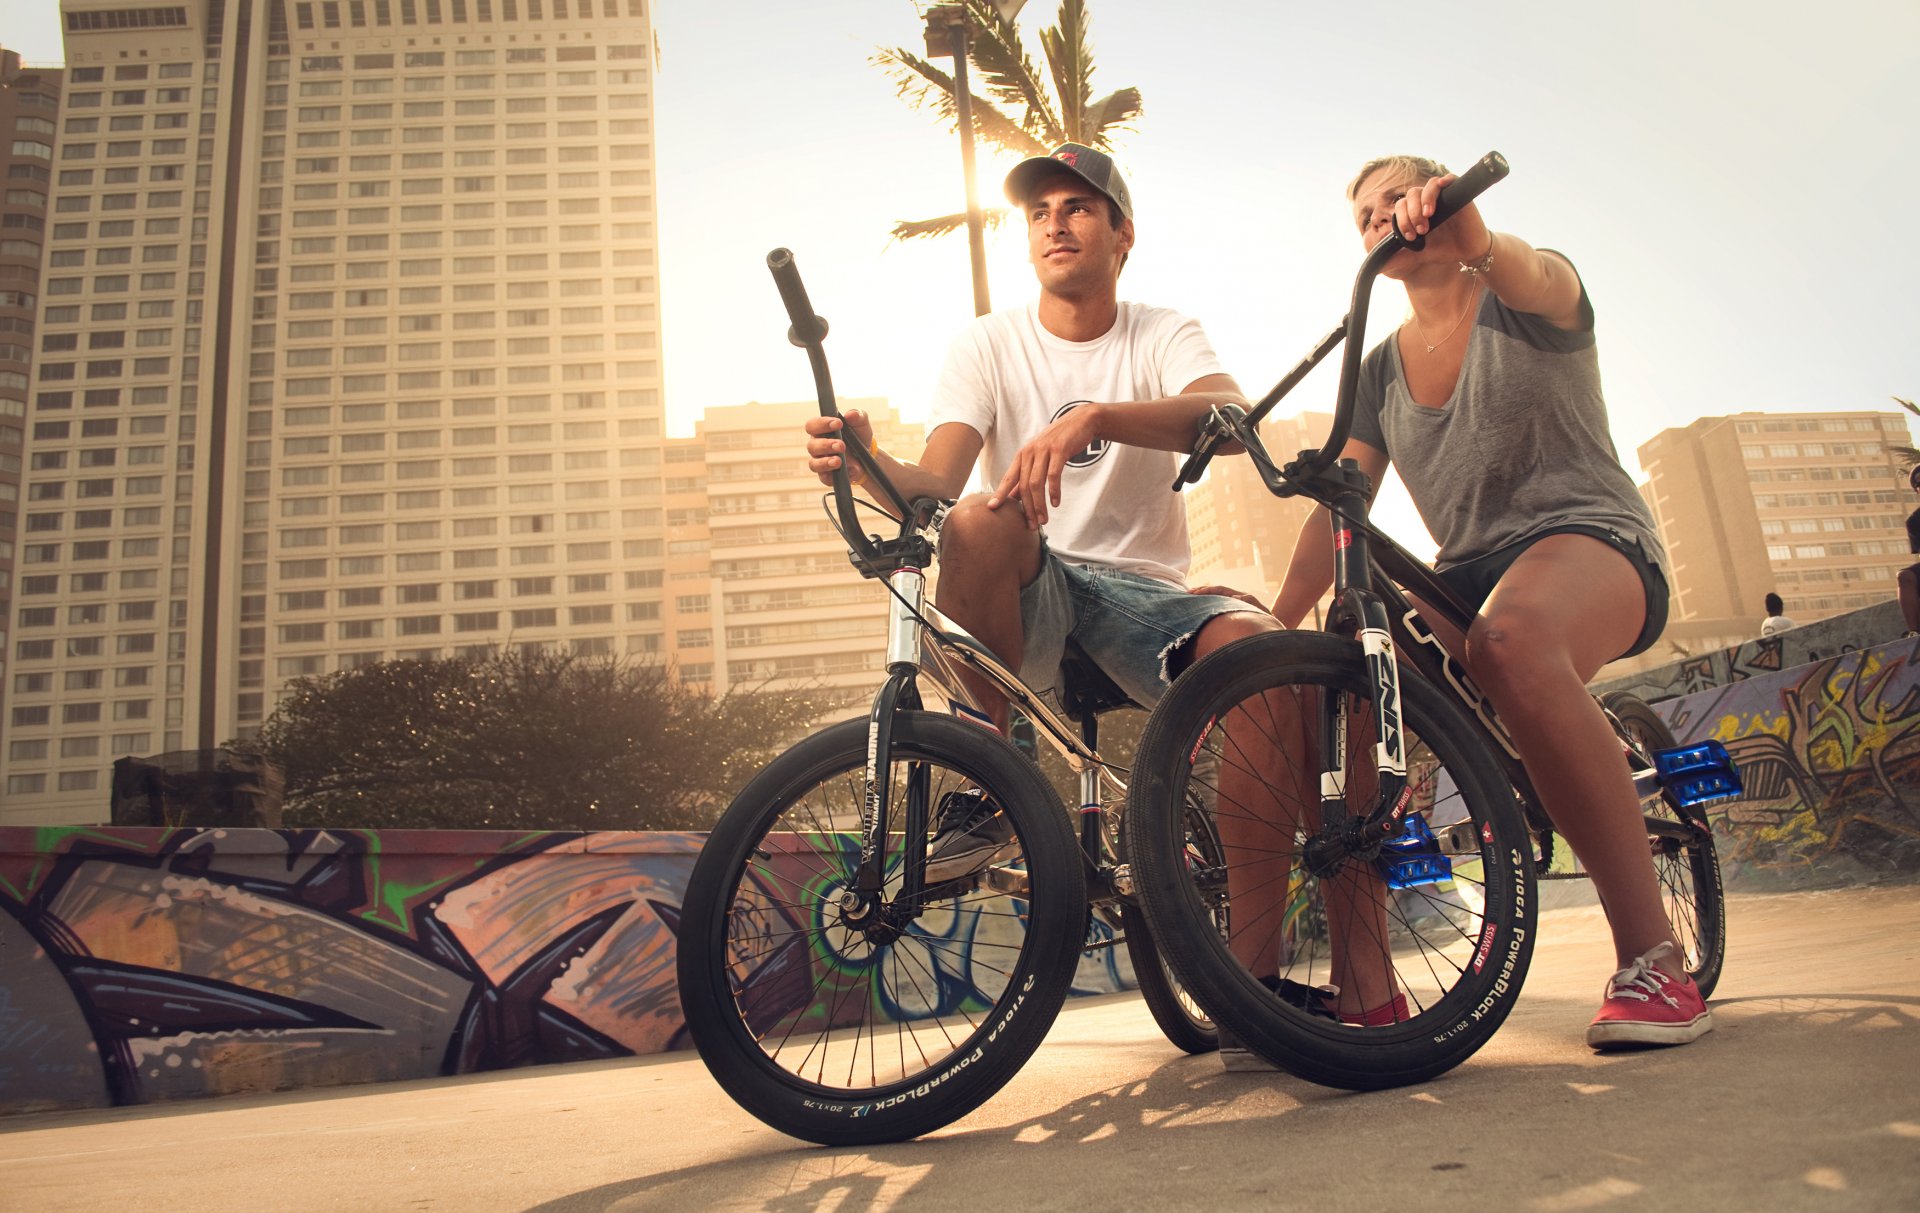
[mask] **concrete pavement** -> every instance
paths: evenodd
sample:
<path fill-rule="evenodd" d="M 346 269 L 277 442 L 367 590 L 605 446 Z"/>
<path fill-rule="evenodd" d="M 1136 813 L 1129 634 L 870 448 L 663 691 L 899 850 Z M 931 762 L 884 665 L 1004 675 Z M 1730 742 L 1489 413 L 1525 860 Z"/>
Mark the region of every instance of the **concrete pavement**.
<path fill-rule="evenodd" d="M 1225 1075 L 1212 1057 L 1187 1058 L 1163 1042 L 1137 998 L 1124 995 L 1072 1003 L 1026 1071 L 982 1109 L 929 1139 L 877 1149 L 832 1150 L 804 1145 L 759 1125 L 723 1096 L 691 1054 L 422 1082 L 0 1120 L 0 1210 L 408 1210 L 911 1209 L 1312 1208 L 1315 1212 L 1429 1206 L 1559 1211 L 1593 1209 L 1920 1209 L 1920 885 L 1734 897 L 1726 974 L 1713 1002 L 1718 1030 L 1685 1049 L 1598 1056 L 1581 1039 L 1612 957 L 1595 909 L 1549 911 L 1522 1000 L 1496 1040 L 1458 1071 L 1418 1087 L 1363 1095 L 1326 1090 L 1285 1075 Z"/>

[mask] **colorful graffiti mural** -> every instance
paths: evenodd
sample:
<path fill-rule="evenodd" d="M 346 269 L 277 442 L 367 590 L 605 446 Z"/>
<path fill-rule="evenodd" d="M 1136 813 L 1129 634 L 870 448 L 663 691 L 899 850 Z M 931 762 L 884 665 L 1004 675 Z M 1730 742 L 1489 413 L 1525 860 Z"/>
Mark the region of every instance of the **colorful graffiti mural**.
<path fill-rule="evenodd" d="M 1725 743 L 1741 769 L 1747 795 L 1715 810 L 1729 882 L 1829 883 L 1920 871 L 1920 642 L 1905 639 L 1769 673 L 1751 672 L 1744 678 L 1656 704 L 1682 743 L 1712 738 Z"/>
<path fill-rule="evenodd" d="M 674 953 L 684 888 L 700 835 L 228 829 L 0 828 L 0 1113 L 458 1074 L 532 1064 L 620 1057 L 676 1049 L 687 1040 L 674 983 Z M 1829 883 L 1920 872 L 1920 641 L 1900 640 L 1778 670 L 1751 663 L 1742 677 L 1657 703 L 1683 743 L 1711 737 L 1725 742 L 1742 768 L 1748 795 L 1714 811 L 1730 886 Z M 938 982 L 879 988 L 889 1016 L 987 1001 L 993 968 L 969 962 L 975 945 L 1004 943 L 1018 915 L 958 911 L 921 922 L 942 957 Z M 766 946 L 750 949 L 770 1015 L 791 1014 L 792 988 L 821 989 L 827 957 L 779 947 L 794 925 L 770 912 Z M 1133 985 L 1124 948 L 1098 947 L 1082 955 L 1074 992 L 1107 993 Z M 1111 931 L 1097 922 L 1090 943 L 1111 943 Z"/>
<path fill-rule="evenodd" d="M 702 839 L 691 834 L 0 828 L 0 1112 L 128 1104 L 242 1092 L 457 1074 L 532 1064 L 620 1057 L 682 1047 L 686 1037 L 674 983 L 674 947 L 685 880 Z M 1078 993 L 1111 992 L 1132 983 L 1121 948 L 1088 953 L 1075 982 Z M 955 998 L 979 997 L 962 951 L 945 989 Z M 939 929 L 968 944 L 991 928 L 956 914 Z"/>
<path fill-rule="evenodd" d="M 1766 676 L 1879 645 L 1901 634 L 1905 627 L 1895 602 L 1889 601 L 1729 648 L 1717 650 L 1594 684 L 1595 693 L 1626 691 L 1650 702 L 1698 693 L 1753 678 Z"/>

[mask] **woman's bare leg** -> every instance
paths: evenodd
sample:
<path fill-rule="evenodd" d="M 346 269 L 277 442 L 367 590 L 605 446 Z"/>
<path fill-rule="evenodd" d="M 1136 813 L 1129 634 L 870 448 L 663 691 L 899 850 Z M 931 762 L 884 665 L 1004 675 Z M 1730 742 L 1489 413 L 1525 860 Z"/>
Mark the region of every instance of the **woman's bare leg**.
<path fill-rule="evenodd" d="M 1467 636 L 1467 661 L 1471 672 L 1496 705 L 1555 826 L 1583 863 L 1603 902 L 1621 968 L 1665 942 L 1675 946 L 1660 967 L 1684 978 L 1684 959 L 1667 918 L 1646 837 L 1641 807 L 1615 734 L 1585 686 L 1603 664 L 1631 647 L 1645 620 L 1644 591 L 1637 572 L 1624 556 L 1599 540 L 1582 535 L 1552 535 L 1529 547 L 1500 580 Z"/>

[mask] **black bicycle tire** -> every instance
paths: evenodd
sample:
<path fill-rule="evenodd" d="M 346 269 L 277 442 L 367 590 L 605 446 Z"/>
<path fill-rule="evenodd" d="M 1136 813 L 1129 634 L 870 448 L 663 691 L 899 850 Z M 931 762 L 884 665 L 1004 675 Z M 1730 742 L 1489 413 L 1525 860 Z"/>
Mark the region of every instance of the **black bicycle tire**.
<path fill-rule="evenodd" d="M 1126 949 L 1139 992 L 1158 1028 L 1174 1046 L 1189 1054 L 1201 1054 L 1216 1051 L 1219 1046 L 1216 1024 L 1199 1009 L 1197 1000 L 1191 1009 L 1182 998 L 1192 999 L 1192 995 L 1184 992 L 1154 938 L 1144 912 L 1136 905 L 1122 905 L 1121 920 Z"/>
<path fill-rule="evenodd" d="M 1533 848 L 1516 799 L 1487 747 L 1485 735 L 1447 695 L 1403 668 L 1401 715 L 1406 729 L 1444 748 L 1448 772 L 1482 831 L 1487 895 L 1479 960 L 1464 967 L 1459 982 L 1401 1023 L 1362 1030 L 1288 1011 L 1229 954 L 1173 846 L 1193 754 L 1218 718 L 1253 692 L 1292 685 L 1333 687 L 1346 694 L 1363 694 L 1367 676 L 1359 643 L 1322 633 L 1266 633 L 1225 647 L 1191 668 L 1156 708 L 1139 743 L 1125 824 L 1138 897 L 1177 977 L 1228 1031 L 1275 1064 L 1309 1081 L 1347 1089 L 1377 1089 L 1424 1081 L 1460 1065 L 1487 1041 L 1510 1011 L 1525 977 L 1535 934 Z"/>
<path fill-rule="evenodd" d="M 1668 901 L 1670 923 L 1684 944 L 1691 933 L 1697 957 L 1687 968 L 1703 999 L 1710 996 L 1723 971 L 1726 945 L 1725 895 L 1714 835 L 1703 814 L 1685 847 L 1685 875 L 1691 896 L 1692 914 L 1676 915 L 1670 893 L 1679 898 L 1669 870 L 1656 861 L 1664 900 Z M 1650 705 L 1628 692 L 1614 692 L 1602 698 L 1605 706 L 1631 736 L 1649 749 L 1669 749 L 1679 745 L 1667 724 Z"/>
<path fill-rule="evenodd" d="M 1037 768 L 1018 751 L 969 724 L 930 712 L 899 712 L 891 740 L 896 761 L 924 760 L 946 764 L 989 791 L 1007 814 L 1025 851 L 1028 876 L 1027 931 L 1003 989 L 972 1031 L 939 1062 L 887 1085 L 840 1089 L 806 1080 L 774 1063 L 755 1040 L 730 985 L 727 928 L 746 865 L 790 804 L 838 773 L 862 771 L 867 761 L 866 719 L 844 721 L 814 734 L 779 756 L 748 783 L 716 825 L 689 876 L 678 943 L 677 972 L 682 1008 L 695 1044 L 714 1078 L 742 1107 L 780 1132 L 823 1145 L 865 1145 L 909 1139 L 943 1127 L 981 1105 L 1013 1077 L 1041 1042 L 1067 995 L 1080 954 L 1087 903 L 1082 859 L 1065 813 Z"/>

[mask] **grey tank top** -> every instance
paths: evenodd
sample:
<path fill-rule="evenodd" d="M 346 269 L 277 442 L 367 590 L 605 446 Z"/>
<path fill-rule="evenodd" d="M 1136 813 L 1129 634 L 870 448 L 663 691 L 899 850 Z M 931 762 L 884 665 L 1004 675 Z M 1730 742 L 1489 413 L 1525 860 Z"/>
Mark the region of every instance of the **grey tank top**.
<path fill-rule="evenodd" d="M 1407 387 L 1395 337 L 1389 336 L 1362 361 L 1352 436 L 1389 454 L 1439 548 L 1437 566 L 1446 569 L 1560 526 L 1577 523 L 1608 528 L 1639 542 L 1649 559 L 1664 569 L 1668 564 L 1650 513 L 1616 455 L 1601 390 L 1591 304 L 1582 288 L 1580 331 L 1560 330 L 1541 317 L 1509 309 L 1490 291 L 1483 292 L 1454 394 L 1442 408 L 1415 404 Z"/>

